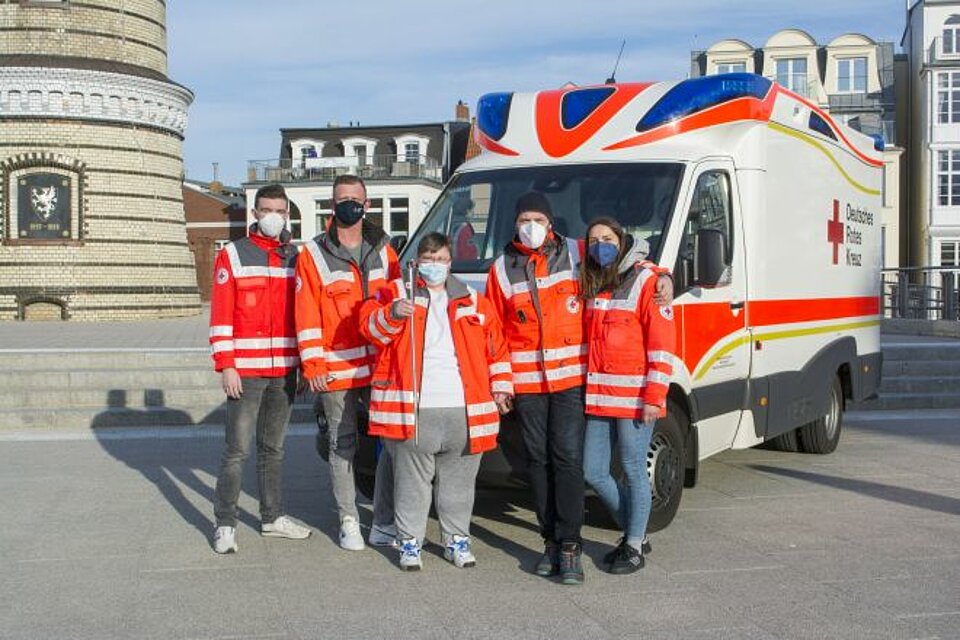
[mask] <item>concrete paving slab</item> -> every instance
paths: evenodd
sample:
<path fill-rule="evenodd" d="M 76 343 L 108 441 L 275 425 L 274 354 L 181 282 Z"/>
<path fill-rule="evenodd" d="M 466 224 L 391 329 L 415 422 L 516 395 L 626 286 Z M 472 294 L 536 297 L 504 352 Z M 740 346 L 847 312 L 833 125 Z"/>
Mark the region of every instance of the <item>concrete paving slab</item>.
<path fill-rule="evenodd" d="M 241 500 L 240 554 L 221 558 L 210 550 L 213 487 L 222 444 L 216 433 L 197 431 L 186 436 L 158 429 L 152 437 L 117 429 L 110 438 L 6 441 L 0 449 L 0 490 L 9 524 L 0 530 L 0 638 L 365 638 L 375 637 L 654 638 L 956 638 L 960 616 L 960 520 L 957 516 L 959 459 L 954 459 L 956 423 L 939 415 L 889 418 L 882 412 L 851 422 L 837 454 L 824 457 L 755 450 L 725 453 L 704 463 L 701 486 L 687 491 L 677 518 L 669 528 L 652 536 L 654 549 L 643 572 L 627 577 L 603 574 L 598 562 L 619 534 L 604 525 L 600 506 L 590 501 L 590 525 L 584 528 L 587 583 L 576 589 L 530 574 L 542 547 L 526 492 L 479 490 L 473 531 L 478 567 L 464 572 L 444 562 L 436 545 L 427 547 L 424 571 L 414 576 L 397 570 L 395 551 L 371 549 L 351 554 L 336 547 L 336 522 L 325 465 L 316 458 L 310 429 L 288 438 L 285 481 L 288 512 L 318 531 L 304 542 L 259 537 L 254 462 L 248 461 Z M 429 521 L 428 538 L 438 537 L 436 520 Z M 362 519 L 369 524 L 369 503 L 363 503 Z"/>

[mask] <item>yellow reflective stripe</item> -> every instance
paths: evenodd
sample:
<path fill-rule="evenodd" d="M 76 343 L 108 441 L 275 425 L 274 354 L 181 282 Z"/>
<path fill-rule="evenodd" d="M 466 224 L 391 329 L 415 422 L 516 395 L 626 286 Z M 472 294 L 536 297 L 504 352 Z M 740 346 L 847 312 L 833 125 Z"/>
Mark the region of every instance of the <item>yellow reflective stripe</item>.
<path fill-rule="evenodd" d="M 701 379 L 719 359 L 738 347 L 755 339 L 769 341 L 808 336 L 837 331 L 845 331 L 872 327 L 880 324 L 880 320 L 872 320 L 836 325 L 830 325 L 801 329 L 778 331 L 767 333 L 757 333 L 752 336 L 748 334 L 735 339 L 720 349 L 700 367 L 694 377 L 695 381 Z"/>
<path fill-rule="evenodd" d="M 772 121 L 767 124 L 770 128 L 798 139 L 814 147 L 826 155 L 836 168 L 851 185 L 858 190 L 866 194 L 880 196 L 882 191 L 869 188 L 859 183 L 847 172 L 836 158 L 825 146 L 815 139 L 808 135 Z"/>

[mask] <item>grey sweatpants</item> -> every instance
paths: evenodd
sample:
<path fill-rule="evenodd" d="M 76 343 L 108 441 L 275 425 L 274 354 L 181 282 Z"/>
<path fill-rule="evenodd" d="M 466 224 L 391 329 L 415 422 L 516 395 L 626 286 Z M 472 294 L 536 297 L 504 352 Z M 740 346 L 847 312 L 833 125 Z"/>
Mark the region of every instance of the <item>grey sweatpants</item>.
<path fill-rule="evenodd" d="M 453 408 L 420 408 L 418 420 L 419 432 L 419 445 L 412 439 L 387 441 L 393 454 L 395 493 L 394 497 L 396 521 L 399 539 L 415 538 L 423 543 L 433 490 L 443 543 L 452 535 L 469 536 L 469 529 L 474 503 L 475 483 L 482 455 L 470 455 L 465 408 Z"/>
<path fill-rule="evenodd" d="M 370 388 L 333 391 L 319 394 L 317 400 L 324 412 L 329 428 L 329 463 L 331 483 L 340 521 L 346 516 L 351 516 L 359 521 L 354 473 L 354 460 L 358 443 L 358 414 L 361 400 L 369 407 Z M 393 464 L 388 450 L 385 446 L 377 462 L 373 506 L 373 525 L 386 526 L 394 523 L 393 502 L 394 491 L 393 482 Z"/>

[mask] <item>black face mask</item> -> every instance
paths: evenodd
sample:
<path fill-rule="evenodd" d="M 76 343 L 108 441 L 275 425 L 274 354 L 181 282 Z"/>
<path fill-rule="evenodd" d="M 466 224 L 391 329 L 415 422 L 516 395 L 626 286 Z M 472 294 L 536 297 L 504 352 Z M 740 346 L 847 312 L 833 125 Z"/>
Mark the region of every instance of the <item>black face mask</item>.
<path fill-rule="evenodd" d="M 364 216 L 364 209 L 363 204 L 352 200 L 346 200 L 340 202 L 335 205 L 334 211 L 336 219 L 341 225 L 349 227 L 357 223 Z"/>

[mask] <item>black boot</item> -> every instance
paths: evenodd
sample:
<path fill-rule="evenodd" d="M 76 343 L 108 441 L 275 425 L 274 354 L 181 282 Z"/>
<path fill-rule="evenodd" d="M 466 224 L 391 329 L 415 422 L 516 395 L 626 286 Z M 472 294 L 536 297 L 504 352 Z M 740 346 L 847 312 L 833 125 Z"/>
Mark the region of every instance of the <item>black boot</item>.
<path fill-rule="evenodd" d="M 563 584 L 572 585 L 581 585 L 584 581 L 584 574 L 582 566 L 581 557 L 582 552 L 580 544 L 575 542 L 566 542 L 562 544 L 560 554 L 560 570 L 561 580 Z"/>
<path fill-rule="evenodd" d="M 616 546 L 611 551 L 604 555 L 602 560 L 605 565 L 609 565 L 613 563 L 619 552 L 621 546 L 626 544 L 626 537 L 622 536 L 618 541 Z M 653 549 L 648 537 L 644 537 L 641 550 L 643 556 L 649 555 Z"/>
<path fill-rule="evenodd" d="M 543 554 L 535 567 L 535 572 L 538 576 L 547 577 L 555 575 L 559 572 L 560 566 L 560 548 L 558 544 L 552 541 L 546 541 Z"/>

